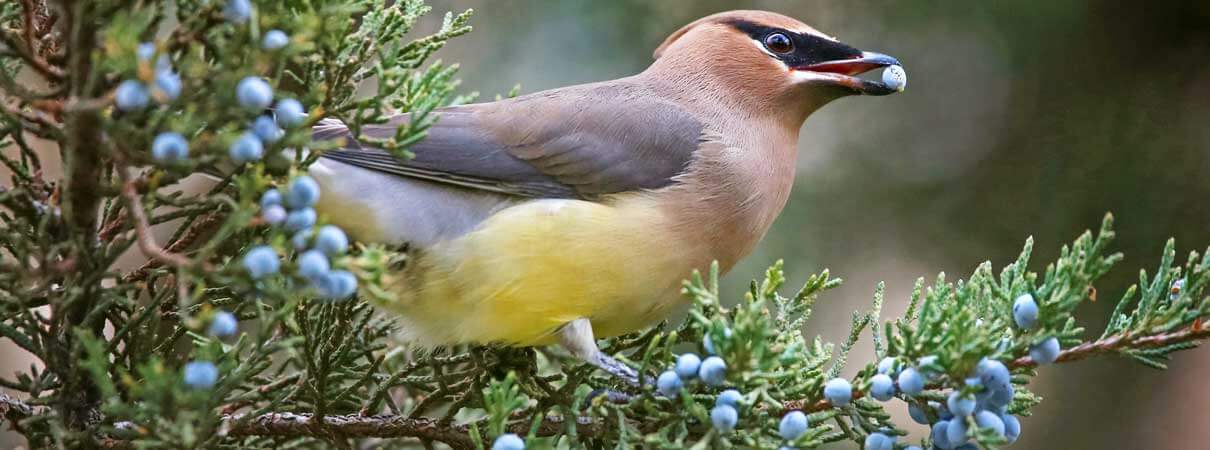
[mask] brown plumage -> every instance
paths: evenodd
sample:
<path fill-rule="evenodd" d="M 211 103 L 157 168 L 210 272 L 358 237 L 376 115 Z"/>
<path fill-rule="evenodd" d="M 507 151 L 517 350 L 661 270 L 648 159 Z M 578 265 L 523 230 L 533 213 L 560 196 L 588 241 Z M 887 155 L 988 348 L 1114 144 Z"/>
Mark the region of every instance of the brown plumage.
<path fill-rule="evenodd" d="M 838 97 L 855 94 L 885 95 L 895 90 L 851 75 L 898 62 L 844 45 L 789 17 L 762 11 L 732 11 L 703 18 L 676 31 L 655 51 L 655 62 L 640 74 L 616 80 L 557 89 L 496 102 L 445 108 L 427 138 L 410 148 L 417 158 L 399 162 L 384 152 L 359 145 L 340 122 L 325 122 L 315 129 L 316 139 L 347 138 L 347 148 L 326 153 L 311 171 L 323 187 L 320 210 L 362 240 L 412 243 L 415 261 L 398 287 L 400 301 L 385 306 L 401 316 L 406 336 L 426 346 L 463 342 L 494 342 L 529 345 L 559 341 L 580 356 L 622 376 L 630 372 L 594 350 L 593 329 L 609 335 L 632 331 L 662 317 L 676 303 L 680 278 L 717 260 L 726 271 L 753 249 L 785 205 L 793 183 L 799 128 L 810 113 Z M 402 114 L 386 124 L 364 127 L 367 136 L 385 137 L 410 119 Z"/>

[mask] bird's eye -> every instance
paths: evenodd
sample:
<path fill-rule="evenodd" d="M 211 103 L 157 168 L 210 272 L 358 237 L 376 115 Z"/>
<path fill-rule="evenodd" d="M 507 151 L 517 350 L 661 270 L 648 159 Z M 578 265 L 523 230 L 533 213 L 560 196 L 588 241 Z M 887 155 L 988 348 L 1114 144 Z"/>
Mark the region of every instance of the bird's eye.
<path fill-rule="evenodd" d="M 769 50 L 776 53 L 787 53 L 793 50 L 793 43 L 789 37 L 782 33 L 774 33 L 766 36 L 764 43 Z"/>

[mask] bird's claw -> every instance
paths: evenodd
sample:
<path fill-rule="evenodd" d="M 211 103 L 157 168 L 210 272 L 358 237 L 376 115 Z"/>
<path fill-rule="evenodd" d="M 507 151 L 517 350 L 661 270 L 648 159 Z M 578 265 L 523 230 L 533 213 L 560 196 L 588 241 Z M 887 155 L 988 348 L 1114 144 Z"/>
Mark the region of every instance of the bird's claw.
<path fill-rule="evenodd" d="M 632 395 L 625 393 L 608 389 L 595 389 L 589 393 L 585 400 L 586 403 L 590 404 L 599 398 L 606 402 L 617 404 L 624 404 L 628 403 L 633 399 Z"/>
<path fill-rule="evenodd" d="M 637 387 L 642 387 L 642 383 L 640 383 L 638 372 L 634 369 L 623 363 L 607 355 L 599 353 L 594 363 L 597 367 L 632 386 Z"/>

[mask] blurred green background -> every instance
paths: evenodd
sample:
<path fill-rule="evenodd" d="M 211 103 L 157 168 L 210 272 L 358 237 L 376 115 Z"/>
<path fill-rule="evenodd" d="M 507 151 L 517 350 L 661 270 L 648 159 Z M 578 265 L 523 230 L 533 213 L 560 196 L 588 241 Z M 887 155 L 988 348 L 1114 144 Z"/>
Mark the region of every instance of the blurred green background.
<path fill-rule="evenodd" d="M 778 258 L 784 258 L 793 284 L 826 267 L 847 280 L 845 286 L 824 296 L 806 332 L 839 341 L 845 335 L 851 310 L 867 308 L 876 282 L 887 281 L 889 313 L 901 313 L 915 278 L 945 272 L 952 278 L 968 276 L 978 263 L 990 259 L 998 269 L 1015 257 L 1027 235 L 1036 237 L 1035 271 L 1084 229 L 1096 227 L 1109 210 L 1117 216 L 1118 248 L 1128 257 L 1098 288 L 1101 300 L 1079 311 L 1093 332 L 1103 326 L 1110 308 L 1143 267 L 1154 268 L 1165 239 L 1175 236 L 1181 253 L 1210 244 L 1210 7 L 1207 1 L 1122 2 L 1118 1 L 908 2 L 872 1 L 478 1 L 431 1 L 437 12 L 476 8 L 475 32 L 456 40 L 439 54 L 444 60 L 461 63 L 464 88 L 487 101 L 519 84 L 523 93 L 634 74 L 650 63 L 652 50 L 671 32 L 700 16 L 728 9 L 766 9 L 790 15 L 859 48 L 892 54 L 903 62 L 909 75 L 907 92 L 887 98 L 844 98 L 810 117 L 802 133 L 796 188 L 787 208 L 761 247 L 728 277 L 728 289 L 736 298 L 749 280 Z M 1042 369 L 1037 389 L 1047 399 L 1024 424 L 1023 440 L 1013 448 L 1039 449 L 1148 448 L 1182 449 L 1207 448 L 1202 433 L 1210 418 L 1195 411 L 1210 400 L 1198 373 L 1210 369 L 1209 348 L 1180 355 L 1169 372 L 1158 372 L 1121 360 L 1099 360 Z M 860 349 L 871 355 L 868 340 Z"/>

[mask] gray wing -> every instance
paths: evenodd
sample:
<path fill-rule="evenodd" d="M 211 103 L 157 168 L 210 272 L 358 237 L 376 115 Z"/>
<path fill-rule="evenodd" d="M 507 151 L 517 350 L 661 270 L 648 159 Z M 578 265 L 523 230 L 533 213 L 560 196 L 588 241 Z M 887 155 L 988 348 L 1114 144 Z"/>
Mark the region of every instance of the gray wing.
<path fill-rule="evenodd" d="M 550 91 L 498 102 L 447 108 L 437 111 L 437 121 L 429 130 L 426 138 L 409 148 L 416 158 L 401 162 L 385 151 L 361 145 L 339 121 L 324 121 L 312 131 L 316 140 L 346 138 L 345 148 L 324 152 L 323 157 L 368 169 L 395 175 L 525 197 L 548 198 L 591 198 L 610 193 L 659 188 L 669 184 L 688 167 L 704 130 L 700 122 L 681 107 L 628 86 L 591 85 L 585 88 Z M 362 127 L 362 134 L 380 139 L 393 135 L 396 128 L 408 122 L 407 114 L 394 117 L 385 124 Z"/>

